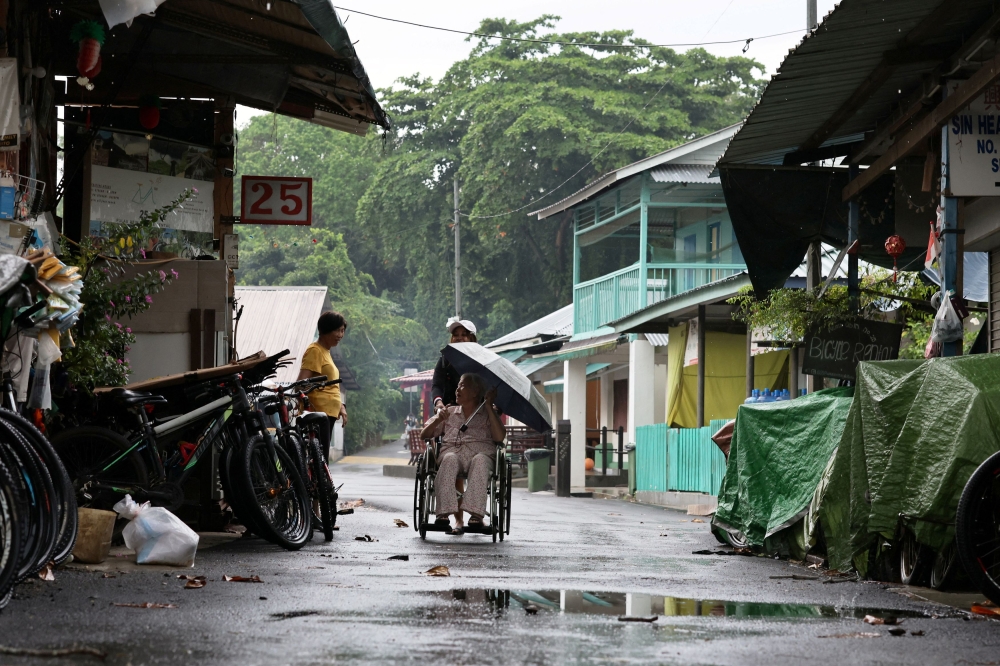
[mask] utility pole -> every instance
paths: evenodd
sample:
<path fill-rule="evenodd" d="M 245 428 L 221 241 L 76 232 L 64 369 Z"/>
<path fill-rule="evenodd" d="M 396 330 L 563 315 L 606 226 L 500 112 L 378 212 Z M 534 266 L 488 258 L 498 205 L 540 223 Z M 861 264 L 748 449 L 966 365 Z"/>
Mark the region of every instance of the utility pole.
<path fill-rule="evenodd" d="M 806 0 L 807 18 L 806 22 L 808 31 L 816 28 L 818 24 L 817 7 L 817 0 Z"/>
<path fill-rule="evenodd" d="M 460 225 L 459 188 L 459 182 L 456 176 L 454 180 L 454 233 L 455 255 L 455 314 L 460 320 L 462 316 L 461 273 Z"/>

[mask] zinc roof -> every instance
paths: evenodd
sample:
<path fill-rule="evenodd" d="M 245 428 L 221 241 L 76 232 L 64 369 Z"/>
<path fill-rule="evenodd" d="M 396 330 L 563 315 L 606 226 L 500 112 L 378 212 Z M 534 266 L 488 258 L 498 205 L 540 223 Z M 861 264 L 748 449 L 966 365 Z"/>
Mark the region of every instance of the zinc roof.
<path fill-rule="evenodd" d="M 908 0 L 902 3 L 879 0 L 843 0 L 784 60 L 743 125 L 729 145 L 718 164 L 749 163 L 780 163 L 786 153 L 796 151 L 840 109 L 871 76 L 882 82 L 823 140 L 822 147 L 863 140 L 864 134 L 886 121 L 907 95 L 919 90 L 925 76 L 941 64 L 996 10 L 991 0 L 955 0 L 942 4 L 941 0 Z M 971 55 L 972 65 L 993 55 L 992 45 Z M 920 39 L 904 41 L 919 26 Z"/>
<path fill-rule="evenodd" d="M 573 322 L 573 306 L 570 304 L 497 339 L 484 346 L 493 349 L 523 342 L 536 341 L 542 336 L 554 337 L 572 334 Z"/>
<path fill-rule="evenodd" d="M 277 371 L 277 382 L 291 382 L 296 380 L 300 370 L 302 353 L 316 338 L 316 323 L 321 313 L 330 308 L 327 293 L 327 287 L 313 286 L 296 287 L 238 286 L 234 290 L 238 305 L 244 308 L 236 329 L 236 341 L 237 353 L 241 358 L 262 350 L 269 355 L 288 349 L 293 363 Z M 352 371 L 342 358 L 338 349 L 334 347 L 330 353 L 341 375 L 343 390 L 360 390 Z"/>

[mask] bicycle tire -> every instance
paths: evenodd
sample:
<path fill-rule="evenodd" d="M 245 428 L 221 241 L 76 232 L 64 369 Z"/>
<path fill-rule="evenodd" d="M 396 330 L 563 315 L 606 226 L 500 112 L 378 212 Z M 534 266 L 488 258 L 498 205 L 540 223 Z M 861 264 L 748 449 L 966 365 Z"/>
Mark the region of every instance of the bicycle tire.
<path fill-rule="evenodd" d="M 275 444 L 274 449 L 277 460 L 271 459 L 265 438 L 260 434 L 251 438 L 237 457 L 238 477 L 232 480 L 244 499 L 246 512 L 261 529 L 260 536 L 288 550 L 297 550 L 302 548 L 311 536 L 312 524 L 312 510 L 305 484 L 292 459 L 280 445 Z M 274 472 L 282 472 L 287 476 L 288 484 L 283 490 L 276 483 L 280 478 Z"/>
<path fill-rule="evenodd" d="M 28 501 L 24 515 L 27 520 L 21 524 L 26 527 L 25 535 L 22 539 L 20 563 L 17 578 L 18 582 L 38 572 L 49 562 L 56 545 L 57 533 L 57 523 L 52 506 L 55 493 L 50 475 L 42 460 L 19 434 L 0 422 L 0 449 L 6 453 L 8 462 L 14 461 L 11 468 L 20 478 L 25 496 Z"/>
<path fill-rule="evenodd" d="M 17 487 L 8 470 L 0 460 L 0 610 L 4 607 L 9 599 L 10 592 L 15 583 L 20 561 L 21 533 L 21 520 L 17 513 L 17 501 L 15 495 Z"/>
<path fill-rule="evenodd" d="M 981 464 L 971 476 L 962 493 L 956 515 L 956 548 L 959 560 L 974 585 L 994 603 L 1000 604 L 1000 451 Z"/>
<path fill-rule="evenodd" d="M 60 459 L 72 483 L 75 493 L 82 493 L 82 477 L 91 477 L 110 485 L 132 485 L 147 487 L 149 480 L 148 468 L 138 451 L 133 451 L 125 456 L 106 472 L 94 475 L 94 467 L 116 452 L 123 453 L 132 446 L 123 436 L 112 430 L 97 426 L 82 426 L 61 431 L 51 439 L 51 445 Z M 84 504 L 91 507 L 109 510 L 122 497 L 117 493 L 96 493 Z"/>
<path fill-rule="evenodd" d="M 311 459 L 310 470 L 318 497 L 320 512 L 320 518 L 325 540 L 332 541 L 336 517 L 335 503 L 331 508 L 331 497 L 333 493 L 333 483 L 329 468 L 322 456 L 321 448 L 317 439 L 309 438 L 309 452 Z"/>
<path fill-rule="evenodd" d="M 51 474 L 56 497 L 54 506 L 59 510 L 59 524 L 57 541 L 51 559 L 58 566 L 69 560 L 76 543 L 78 532 L 78 508 L 74 488 L 65 467 L 51 443 L 31 422 L 16 413 L 0 411 L 0 419 L 6 420 L 23 435 L 36 450 Z"/>

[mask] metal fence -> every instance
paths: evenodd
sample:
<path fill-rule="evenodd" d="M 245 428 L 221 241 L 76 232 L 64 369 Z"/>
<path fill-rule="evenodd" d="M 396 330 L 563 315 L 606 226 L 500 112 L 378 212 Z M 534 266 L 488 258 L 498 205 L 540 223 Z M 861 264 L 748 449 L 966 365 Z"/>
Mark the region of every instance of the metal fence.
<path fill-rule="evenodd" d="M 723 454 L 711 439 L 711 435 L 724 425 L 727 420 L 713 420 L 708 427 L 686 429 L 668 428 L 665 423 L 636 427 L 636 491 L 673 491 L 700 492 L 717 496 L 726 468 L 726 461 Z"/>

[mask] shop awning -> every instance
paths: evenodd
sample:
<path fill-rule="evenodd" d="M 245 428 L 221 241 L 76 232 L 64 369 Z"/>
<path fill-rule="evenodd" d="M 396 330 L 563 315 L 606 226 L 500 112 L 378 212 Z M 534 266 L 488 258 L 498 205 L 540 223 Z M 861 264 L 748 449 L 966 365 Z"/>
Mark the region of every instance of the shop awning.
<path fill-rule="evenodd" d="M 559 351 L 548 354 L 537 355 L 533 359 L 540 360 L 546 359 L 550 362 L 561 362 L 615 351 L 618 346 L 626 341 L 623 335 L 614 333 L 583 340 L 567 342 L 561 347 Z"/>
<path fill-rule="evenodd" d="M 560 393 L 564 391 L 564 377 L 562 376 L 557 378 L 543 383 L 545 393 Z M 610 363 L 591 363 L 586 366 L 586 374 L 588 377 L 610 366 Z"/>
<path fill-rule="evenodd" d="M 267 111 L 273 111 L 362 136 L 372 124 L 388 129 L 391 123 L 376 99 L 374 90 L 344 26 L 329 0 L 284 0 L 265 3 L 255 0 L 169 0 L 156 9 L 155 16 L 139 15 L 130 27 L 122 23 L 109 31 L 101 52 L 102 72 L 95 80 L 96 90 L 90 91 L 72 83 L 65 102 L 98 105 L 112 101 L 117 105 L 136 104 L 141 95 L 152 93 L 162 97 L 207 98 L 229 97 L 240 104 Z M 59 13 L 52 15 L 53 28 L 52 41 L 57 46 L 54 71 L 75 81 L 77 46 L 69 40 L 69 31 L 79 20 L 105 21 L 98 0 L 61 3 Z"/>

